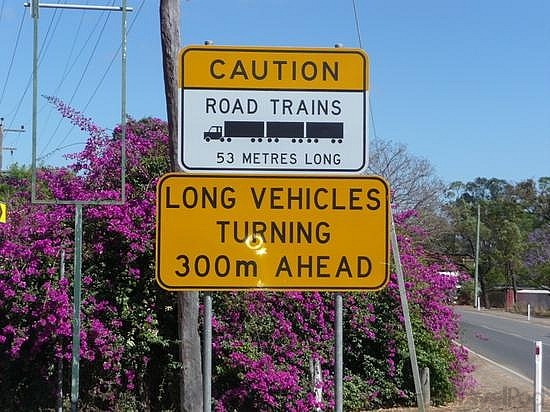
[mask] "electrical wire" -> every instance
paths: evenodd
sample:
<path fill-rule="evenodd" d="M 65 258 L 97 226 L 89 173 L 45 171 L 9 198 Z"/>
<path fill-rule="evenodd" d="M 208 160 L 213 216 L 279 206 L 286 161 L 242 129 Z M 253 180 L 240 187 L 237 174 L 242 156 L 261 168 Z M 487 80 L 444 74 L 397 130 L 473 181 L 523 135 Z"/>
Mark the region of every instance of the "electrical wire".
<path fill-rule="evenodd" d="M 59 23 L 59 17 L 54 25 L 57 9 L 56 9 L 48 27 L 45 37 L 45 44 L 39 49 L 38 66 L 41 63 L 51 42 L 52 37 L 56 30 Z M 88 61 L 77 85 L 69 101 L 69 105 L 76 95 L 81 85 L 104 32 L 109 17 L 107 16 Z M 74 38 L 73 45 L 60 81 L 55 89 L 56 94 L 58 92 L 68 75 L 73 69 L 85 47 L 81 48 L 79 53 L 69 67 L 69 61 L 75 46 L 77 36 L 73 36 Z M 84 110 L 87 109 L 103 83 L 108 73 L 121 50 L 121 44 L 111 60 L 86 104 Z M 24 91 L 16 107 L 12 113 L 14 118 L 18 114 L 24 99 L 29 91 L 32 79 L 31 73 Z M 69 134 L 62 139 L 54 150 L 41 157 L 43 158 L 47 157 L 63 148 L 74 144 L 62 146 L 74 128 L 73 125 Z M 129 26 L 127 34 L 130 32 L 144 6 L 146 0 L 142 0 Z M 58 130 L 62 119 L 60 121 L 54 131 L 47 144 L 42 148 L 42 154 L 50 144 Z M 95 28 L 91 31 L 85 44 L 87 44 L 101 21 L 101 16 L 96 23 Z M 23 20 L 26 13 L 24 10 L 20 26 L 18 36 L 19 37 L 23 24 Z M 115 0 L 113 0 L 111 5 L 115 5 Z M 2 0 L 2 9 L 4 4 L 4 0 Z M 77 27 L 80 31 L 81 24 Z M 2 12 L 0 8 L 0 18 Z M 7 85 L 8 79 L 5 80 Z M 50 37 L 50 30 L 52 34 Z M 57 3 L 64 1 L 62 0 Z"/>
<path fill-rule="evenodd" d="M 6 77 L 2 90 L 0 97 L 0 105 L 4 97 L 6 89 L 9 79 L 13 65 L 14 59 L 18 48 L 22 30 L 24 20 L 25 18 L 26 12 L 23 8 L 23 10 L 19 26 L 17 35 L 16 40 L 10 61 Z M 2 2 L 2 11 L 4 6 L 4 2 Z M 2 13 L 0 10 L 0 18 Z"/>
<path fill-rule="evenodd" d="M 45 36 L 45 40 L 44 45 L 40 48 L 38 60 L 37 64 L 40 65 L 41 60 L 42 60 L 51 41 L 48 40 L 53 23 L 55 18 L 57 14 L 57 8 L 53 14 L 51 19 Z M 29 76 L 25 89 L 14 111 L 10 112 L 10 117 L 12 117 L 12 121 L 9 127 L 12 127 L 18 114 L 24 99 L 30 88 L 32 80 L 32 72 Z M 54 33 L 57 27 L 58 21 L 55 26 Z"/>
<path fill-rule="evenodd" d="M 78 61 L 90 42 L 93 36 L 96 32 L 102 20 L 106 13 L 104 10 L 98 17 L 95 22 L 92 29 L 81 47 L 79 52 L 73 60 L 68 70 L 64 71 L 64 74 L 61 79 L 52 95 L 56 95 L 58 91 L 68 76 L 76 66 L 76 62 Z M 40 156 L 48 148 L 56 134 L 64 119 L 60 118 L 58 122 L 46 144 L 42 149 Z M 76 35 L 73 43 L 73 47 L 76 42 Z M 51 114 L 54 110 L 52 107 L 50 113 Z M 82 11 L 82 17 L 86 11 Z M 66 61 L 69 63 L 69 60 Z M 46 119 L 49 120 L 49 117 Z M 82 24 L 82 18 L 81 21 Z M 79 29 L 80 32 L 80 26 Z"/>
<path fill-rule="evenodd" d="M 84 113 L 96 95 L 99 89 L 103 83 L 107 75 L 119 54 L 121 50 L 122 45 L 119 45 L 118 49 L 114 54 L 110 62 L 107 67 L 104 71 L 98 83 L 94 89 L 85 105 L 82 110 Z M 146 0 L 142 0 L 136 11 L 133 15 L 134 16 L 129 25 L 127 32 L 128 35 L 133 27 L 142 10 Z M 54 153 L 58 151 L 61 144 L 65 142 L 73 131 L 75 127 L 74 124 L 68 131 L 67 133 L 59 143 L 57 148 L 47 154 L 42 156 L 43 159 Z M 48 141 L 48 144 L 43 148 L 41 153 L 43 153 L 48 146 L 51 141 L 56 134 L 60 126 L 62 119 L 60 119 L 56 128 Z M 70 103 L 72 101 L 72 97 Z"/>
<path fill-rule="evenodd" d="M 72 95 L 67 105 L 71 106 L 72 102 L 78 91 L 90 66 L 92 60 L 96 52 L 101 39 L 102 39 L 105 29 L 110 17 L 110 13 L 108 13 L 105 20 L 98 37 L 86 64 L 78 82 Z M 70 135 L 74 127 L 72 127 L 65 136 L 59 143 L 59 145 L 63 145 Z M 57 128 L 53 134 L 54 136 L 58 129 Z"/>
<path fill-rule="evenodd" d="M 376 140 L 377 136 L 377 134 L 375 124 L 374 116 L 372 106 L 373 106 L 371 98 L 371 96 L 369 93 L 369 110 L 371 122 L 371 124 L 373 136 Z"/>
<path fill-rule="evenodd" d="M 45 36 L 44 47 L 40 49 L 38 60 L 41 61 L 48 50 L 58 26 L 60 18 L 64 11 L 62 8 L 59 12 L 59 9 L 54 9 L 54 11 L 46 32 Z M 51 36 L 50 34 L 51 31 Z"/>
<path fill-rule="evenodd" d="M 77 44 L 77 40 L 80 36 L 80 31 L 84 24 L 84 19 L 86 11 L 82 10 L 80 14 L 80 19 L 79 23 L 77 27 L 77 31 L 73 38 L 73 40 L 70 51 L 67 57 L 66 62 L 62 74 L 58 83 L 54 90 L 53 95 L 56 95 L 66 79 L 76 64 L 71 64 L 71 60 Z M 83 50 L 86 46 L 88 42 L 91 37 L 91 34 L 86 40 L 75 60 L 76 61 L 81 54 Z M 94 27 L 97 27 L 99 20 L 98 21 Z"/>
<path fill-rule="evenodd" d="M 66 148 L 73 146 L 79 145 L 83 145 L 87 142 L 83 141 L 81 142 L 77 142 L 68 144 L 64 146 L 57 147 L 57 148 L 39 157 L 37 157 L 37 160 L 42 161 L 54 154 Z"/>
<path fill-rule="evenodd" d="M 358 40 L 359 46 L 361 49 L 363 48 L 359 21 L 358 12 L 356 4 L 356 0 L 352 0 L 353 9 L 355 24 L 356 32 Z M 369 93 L 369 112 L 370 122 L 372 129 L 373 138 L 377 138 L 376 128 L 375 126 L 374 115 L 372 107 L 373 106 L 372 99 L 372 95 L 373 94 Z"/>
<path fill-rule="evenodd" d="M 91 62 L 97 50 L 97 48 L 102 38 L 107 24 L 110 18 L 111 14 L 110 12 L 106 14 L 105 20 L 101 29 L 98 37 L 86 64 L 82 74 L 70 99 L 68 104 L 71 104 L 78 91 L 87 72 Z M 114 5 L 114 0 L 113 0 L 112 5 Z"/>
<path fill-rule="evenodd" d="M 99 33 L 94 46 L 83 71 L 70 99 L 67 104 L 70 106 L 80 87 L 91 62 L 94 56 L 100 41 L 101 41 L 103 34 L 111 13 L 104 10 L 97 19 L 93 29 L 86 40 L 85 45 L 87 45 L 92 36 L 95 32 L 101 21 L 105 17 L 102 28 Z M 51 134 L 45 146 L 43 146 L 40 152 L 40 156 L 44 153 L 57 134 L 61 125 L 63 122 L 63 118 L 60 118 L 55 128 Z M 74 124 L 68 131 L 58 144 L 58 147 L 64 143 L 69 137 L 75 127 Z M 81 54 L 79 53 L 69 71 L 71 71 Z M 81 47 L 81 52 L 85 48 Z M 113 0 L 112 5 L 114 4 L 114 0 Z"/>
<path fill-rule="evenodd" d="M 48 94 L 53 96 L 57 96 L 58 92 L 70 73 L 70 72 L 74 66 L 74 62 L 71 66 L 71 60 L 77 43 L 77 39 L 80 37 L 80 33 L 81 29 L 84 25 L 84 21 L 85 11 L 81 11 L 81 17 L 78 25 L 77 26 L 77 31 L 73 38 L 71 48 L 66 60 L 64 68 L 61 75 L 58 83 L 53 92 Z M 52 106 L 48 105 L 50 109 L 43 124 L 44 129 L 47 126 L 54 110 Z M 87 43 L 86 41 L 83 47 L 82 47 L 78 56 L 81 54 L 83 50 Z M 39 111 L 40 113 L 44 107 L 47 103 L 45 102 Z M 91 38 L 91 34 L 88 38 Z M 75 60 L 75 63 L 78 58 L 78 57 Z"/>
<path fill-rule="evenodd" d="M 354 14 L 356 30 L 359 44 L 359 46 L 362 50 L 362 43 L 360 30 L 359 23 L 358 15 L 357 11 L 356 0 L 352 0 Z"/>
<path fill-rule="evenodd" d="M 105 79 L 107 74 L 110 70 L 114 62 L 118 56 L 121 50 L 122 45 L 119 46 L 117 50 L 103 74 L 83 109 L 84 113 L 97 93 L 100 87 Z M 128 35 L 131 31 L 131 30 L 145 3 L 145 0 L 142 0 L 139 7 L 134 15 L 134 17 L 130 23 L 128 29 Z"/>

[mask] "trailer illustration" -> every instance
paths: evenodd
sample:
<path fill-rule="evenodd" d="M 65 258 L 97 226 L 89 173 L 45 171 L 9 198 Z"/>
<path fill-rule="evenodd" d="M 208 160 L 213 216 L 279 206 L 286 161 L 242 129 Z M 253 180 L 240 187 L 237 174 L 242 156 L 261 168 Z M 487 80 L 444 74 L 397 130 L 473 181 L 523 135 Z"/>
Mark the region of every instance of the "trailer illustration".
<path fill-rule="evenodd" d="M 321 141 L 329 141 L 332 143 L 343 143 L 343 122 L 292 122 L 270 121 L 265 122 L 261 121 L 225 121 L 223 127 L 220 125 L 211 126 L 208 131 L 204 132 L 203 137 L 207 142 L 215 140 L 223 142 L 225 141 L 230 142 L 234 139 L 248 138 L 252 142 L 278 142 L 283 139 L 287 139 L 294 143 L 318 143 Z"/>

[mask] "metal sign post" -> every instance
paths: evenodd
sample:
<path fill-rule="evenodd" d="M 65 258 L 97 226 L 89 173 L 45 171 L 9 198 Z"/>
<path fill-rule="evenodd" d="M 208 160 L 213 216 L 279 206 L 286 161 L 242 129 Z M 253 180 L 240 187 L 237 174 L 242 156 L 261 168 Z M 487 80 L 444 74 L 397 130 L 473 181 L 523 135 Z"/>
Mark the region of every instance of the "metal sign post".
<path fill-rule="evenodd" d="M 71 398 L 71 411 L 78 411 L 79 387 L 80 354 L 81 306 L 81 285 L 82 253 L 82 204 L 77 204 L 75 208 L 75 243 L 74 247 L 75 253 L 74 257 L 73 302 L 73 320 L 72 341 Z"/>
<path fill-rule="evenodd" d="M 404 318 L 411 364 L 413 373 L 413 376 L 416 393 L 418 410 L 424 412 L 424 403 L 421 380 L 417 361 L 416 352 L 410 316 L 402 266 L 395 228 L 395 224 L 393 219 L 393 215 L 390 209 L 391 225 L 391 245 L 395 263 L 402 309 Z"/>
<path fill-rule="evenodd" d="M 210 292 L 206 292 L 204 296 L 204 315 L 203 338 L 203 411 L 207 412 L 211 411 L 211 405 L 212 401 L 211 396 L 211 384 L 212 370 L 211 371 L 212 360 L 212 296 Z"/>
<path fill-rule="evenodd" d="M 127 12 L 133 10 L 127 6 L 127 0 L 122 0 L 121 7 L 38 3 L 38 0 L 23 4 L 30 9 L 33 20 L 33 94 L 32 129 L 31 202 L 35 204 L 64 205 L 75 205 L 75 250 L 73 274 L 73 329 L 72 352 L 71 403 L 71 410 L 74 412 L 78 410 L 79 391 L 80 352 L 81 304 L 82 230 L 82 209 L 84 205 L 120 205 L 125 203 L 126 196 L 126 71 L 127 17 Z M 122 16 L 121 23 L 121 165 L 121 176 L 120 199 L 112 199 L 85 201 L 74 199 L 69 200 L 63 199 L 38 199 L 36 187 L 37 173 L 37 102 L 39 94 L 38 89 L 38 64 L 39 54 L 38 50 L 39 8 L 57 8 L 114 11 L 120 11 Z"/>
<path fill-rule="evenodd" d="M 335 296 L 335 374 L 334 378 L 335 388 L 335 412 L 343 412 L 343 299 L 341 293 L 336 293 Z"/>

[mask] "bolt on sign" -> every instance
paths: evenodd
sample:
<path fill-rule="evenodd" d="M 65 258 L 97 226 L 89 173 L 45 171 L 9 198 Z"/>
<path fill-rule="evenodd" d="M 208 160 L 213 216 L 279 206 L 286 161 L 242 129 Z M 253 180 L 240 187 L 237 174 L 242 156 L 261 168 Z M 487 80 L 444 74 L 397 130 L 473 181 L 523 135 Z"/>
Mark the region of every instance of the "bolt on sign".
<path fill-rule="evenodd" d="M 332 48 L 310 48 L 304 49 L 286 48 L 190 46 L 182 49 L 179 56 L 180 119 L 178 159 L 182 170 L 189 172 L 227 171 L 292 172 L 303 171 L 324 173 L 331 172 L 364 172 L 368 165 L 367 143 L 369 74 L 367 53 L 360 49 Z"/>
<path fill-rule="evenodd" d="M 157 187 L 157 216 L 156 275 L 159 285 L 168 290 L 241 290 L 254 289 L 277 290 L 322 290 L 327 291 L 378 290 L 385 286 L 389 278 L 389 204 L 388 185 L 382 178 L 374 176 L 289 176 L 195 175 L 173 173 L 162 176 Z"/>

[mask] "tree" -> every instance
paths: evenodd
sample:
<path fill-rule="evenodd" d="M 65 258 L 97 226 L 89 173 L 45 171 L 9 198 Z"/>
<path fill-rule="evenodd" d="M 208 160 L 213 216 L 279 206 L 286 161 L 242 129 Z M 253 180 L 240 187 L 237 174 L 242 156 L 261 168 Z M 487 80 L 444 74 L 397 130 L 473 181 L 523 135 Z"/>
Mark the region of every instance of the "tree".
<path fill-rule="evenodd" d="M 535 204 L 534 211 L 538 219 L 539 226 L 545 225 L 550 223 L 550 177 L 541 177 L 538 181 L 538 195 L 535 200 Z"/>
<path fill-rule="evenodd" d="M 478 204 L 481 208 L 479 278 L 485 305 L 489 305 L 487 294 L 488 290 L 496 286 L 507 286 L 515 289 L 518 282 L 528 286 L 531 282 L 525 272 L 524 255 L 526 250 L 528 235 L 546 221 L 544 196 L 547 196 L 544 185 L 545 179 L 541 179 L 539 188 L 532 179 L 513 184 L 498 178 L 478 178 L 471 182 L 454 182 L 449 187 L 445 209 L 448 220 L 447 233 L 439 238 L 439 244 L 443 253 L 455 256 L 456 261 L 472 269 L 475 255 L 475 243 L 477 219 L 476 214 Z"/>
<path fill-rule="evenodd" d="M 444 183 L 436 176 L 433 168 L 427 160 L 408 153 L 406 145 L 378 138 L 371 140 L 369 158 L 369 172 L 386 178 L 389 183 L 392 194 L 392 204 L 400 211 L 415 210 L 420 213 L 426 212 L 431 213 L 438 209 L 445 187 Z"/>
<path fill-rule="evenodd" d="M 524 258 L 525 258 L 525 266 L 527 271 L 526 276 L 535 286 L 550 288 L 550 224 L 536 229 L 528 235 L 528 241 Z"/>

